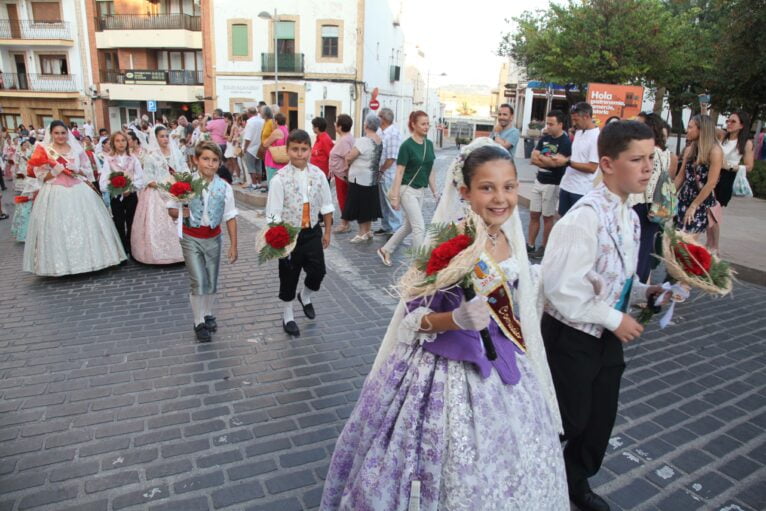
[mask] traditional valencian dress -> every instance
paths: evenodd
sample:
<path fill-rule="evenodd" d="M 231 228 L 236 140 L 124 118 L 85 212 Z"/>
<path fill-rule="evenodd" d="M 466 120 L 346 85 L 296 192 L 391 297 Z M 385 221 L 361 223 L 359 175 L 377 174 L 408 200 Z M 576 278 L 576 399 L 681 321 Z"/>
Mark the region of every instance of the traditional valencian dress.
<path fill-rule="evenodd" d="M 170 264 L 184 261 L 175 223 L 168 214 L 166 206 L 166 199 L 160 190 L 148 186 L 139 192 L 138 204 L 133 221 L 131 237 L 131 247 L 132 257 L 143 264 Z M 144 150 L 139 157 L 144 171 L 144 179 L 147 184 L 153 182 L 160 184 L 170 180 L 171 172 L 188 172 L 185 161 L 181 158 L 173 158 L 173 153 L 166 157 L 158 151 L 152 151 Z"/>
<path fill-rule="evenodd" d="M 11 234 L 18 242 L 25 242 L 34 198 L 40 187 L 40 181 L 37 180 L 33 171 L 27 176 L 27 162 L 32 153 L 31 149 L 25 152 L 19 149 L 16 154 L 16 161 L 17 165 L 14 186 L 15 190 L 18 194 L 15 200 L 14 214 L 12 219 Z"/>
<path fill-rule="evenodd" d="M 419 333 L 422 318 L 429 313 L 453 311 L 464 300 L 461 288 L 444 289 L 425 299 L 414 300 L 398 307 L 372 370 L 361 391 L 361 395 L 338 440 L 327 475 L 320 510 L 436 511 L 441 510 L 570 510 L 559 437 L 560 420 L 540 334 L 536 303 L 537 290 L 527 261 L 520 220 L 516 211 L 503 228 L 515 254 L 506 261 L 493 261 L 485 252 L 476 266 L 475 286 L 492 289 L 490 334 L 499 357 L 489 362 L 478 332 L 463 330 L 429 334 Z M 434 218 L 449 221 L 457 206 L 457 191 L 449 182 Z M 490 142 L 486 138 L 464 148 L 465 153 Z"/>
<path fill-rule="evenodd" d="M 112 154 L 104 156 L 104 162 L 100 178 L 100 188 L 102 192 L 108 192 L 110 173 L 121 172 L 131 179 L 133 191 L 126 194 L 110 198 L 110 207 L 114 224 L 119 235 L 125 252 L 131 257 L 131 243 L 132 227 L 138 202 L 137 195 L 144 187 L 146 183 L 143 173 L 143 169 L 139 160 L 136 156 L 128 154 L 117 155 Z"/>
<path fill-rule="evenodd" d="M 58 159 L 63 159 L 65 167 L 74 172 L 82 170 L 85 174 L 85 178 L 69 176 L 48 164 L 32 169 L 42 184 L 31 212 L 23 260 L 23 270 L 42 276 L 59 276 L 89 272 L 116 265 L 126 259 L 119 237 L 102 201 L 86 182 L 93 179 L 89 160 L 83 151 L 70 150 L 69 153 L 57 155 Z M 47 182 L 43 180 L 49 173 L 56 176 Z"/>

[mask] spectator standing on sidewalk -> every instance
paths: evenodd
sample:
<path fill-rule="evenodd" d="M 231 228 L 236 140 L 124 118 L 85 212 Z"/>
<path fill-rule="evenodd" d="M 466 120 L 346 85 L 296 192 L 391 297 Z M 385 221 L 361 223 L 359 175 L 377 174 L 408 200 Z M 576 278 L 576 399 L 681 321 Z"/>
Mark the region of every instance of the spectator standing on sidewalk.
<path fill-rule="evenodd" d="M 572 153 L 571 142 L 568 135 L 564 130 L 565 114 L 559 110 L 551 110 L 546 117 L 546 132 L 539 141 L 531 157 L 531 163 L 539 168 L 530 198 L 530 219 L 527 251 L 533 258 L 541 258 L 544 254 L 546 244 L 555 221 L 556 207 L 559 195 L 559 186 Z M 542 244 L 539 250 L 535 251 L 535 244 L 540 228 L 541 215 L 543 223 L 543 237 Z"/>
<path fill-rule="evenodd" d="M 714 191 L 717 203 L 714 207 L 714 215 L 719 221 L 709 224 L 707 230 L 707 246 L 717 253 L 719 249 L 720 225 L 723 214 L 723 208 L 727 206 L 733 194 L 734 181 L 740 168 L 744 167 L 746 173 L 750 172 L 754 165 L 754 150 L 753 141 L 749 139 L 750 119 L 745 112 L 733 112 L 726 121 L 726 134 L 721 144 L 723 149 L 724 157 L 720 177 Z"/>
<path fill-rule="evenodd" d="M 349 166 L 348 177 L 348 194 L 345 208 L 342 212 L 342 219 L 347 222 L 357 221 L 359 228 L 359 233 L 349 242 L 356 243 L 372 240 L 371 223 L 381 217 L 381 213 L 376 180 L 379 170 L 380 157 L 382 150 L 382 141 L 378 133 L 380 126 L 380 119 L 372 112 L 365 120 L 363 136 L 356 139 L 353 149 L 346 155 L 346 161 Z"/>
<path fill-rule="evenodd" d="M 503 104 L 498 107 L 497 122 L 490 136 L 490 138 L 505 148 L 510 153 L 512 160 L 520 138 L 519 130 L 512 124 L 514 114 L 514 109 L 508 104 Z"/>
<path fill-rule="evenodd" d="M 593 188 L 593 180 L 598 167 L 599 160 L 597 143 L 600 131 L 593 121 L 592 108 L 587 102 L 579 102 L 572 107 L 571 112 L 572 123 L 576 129 L 572 147 L 572 151 L 569 164 L 561 181 L 560 186 L 558 212 L 563 217 L 576 202 Z"/>
<path fill-rule="evenodd" d="M 327 122 L 324 118 L 316 117 L 311 122 L 316 139 L 312 147 L 312 153 L 310 163 L 318 167 L 325 175 L 328 179 L 328 183 L 330 178 L 329 171 L 329 161 L 330 153 L 334 145 L 333 141 L 327 133 Z"/>
<path fill-rule="evenodd" d="M 213 111 L 212 119 L 206 119 L 201 125 L 201 132 L 210 134 L 210 138 L 214 143 L 218 144 L 221 149 L 221 153 L 224 154 L 226 150 L 227 139 L 226 136 L 228 125 L 227 121 L 224 117 L 224 112 L 218 108 Z"/>
<path fill-rule="evenodd" d="M 248 119 L 245 126 L 243 147 L 245 163 L 247 169 L 246 178 L 251 189 L 255 188 L 254 184 L 260 182 L 259 176 L 260 172 L 260 161 L 257 157 L 258 150 L 261 144 L 261 135 L 265 121 L 260 117 L 257 107 L 250 107 L 247 109 Z"/>
<path fill-rule="evenodd" d="M 388 195 L 393 183 L 396 169 L 395 165 L 401 143 L 401 135 L 398 127 L 394 125 L 394 112 L 389 108 L 382 108 L 378 115 L 381 121 L 382 139 L 383 144 L 380 165 L 379 193 L 382 217 L 381 222 L 381 228 L 373 233 L 379 235 L 390 235 L 401 227 L 402 221 L 402 213 L 392 207 Z"/>
<path fill-rule="evenodd" d="M 348 186 L 348 165 L 345 159 L 346 155 L 354 148 L 355 139 L 351 131 L 353 124 L 352 118 L 346 114 L 342 114 L 338 116 L 336 123 L 336 132 L 340 135 L 330 153 L 329 166 L 330 172 L 335 179 L 335 185 L 338 202 L 341 212 L 345 209 Z M 348 221 L 342 220 L 340 226 L 333 232 L 338 233 L 346 233 L 350 231 L 350 226 Z"/>

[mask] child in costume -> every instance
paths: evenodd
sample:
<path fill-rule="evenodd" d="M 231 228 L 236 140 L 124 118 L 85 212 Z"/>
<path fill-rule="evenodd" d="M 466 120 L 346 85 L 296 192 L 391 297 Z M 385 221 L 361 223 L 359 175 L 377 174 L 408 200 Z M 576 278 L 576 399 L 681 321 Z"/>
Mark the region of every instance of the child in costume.
<path fill-rule="evenodd" d="M 640 240 L 640 222 L 628 199 L 630 194 L 643 193 L 653 174 L 654 136 L 650 127 L 635 121 L 620 121 L 605 125 L 598 139 L 598 151 L 603 182 L 577 202 L 553 228 L 542 264 L 542 276 L 546 303 L 541 328 L 562 417 L 566 443 L 564 454 L 570 498 L 582 511 L 608 511 L 608 503 L 590 489 L 588 478 L 596 474 L 602 462 L 616 417 L 620 380 L 625 367 L 622 344 L 635 339 L 642 333 L 643 327 L 627 313 L 631 296 L 641 296 L 650 301 L 662 288 L 642 284 L 636 274 Z"/>
<path fill-rule="evenodd" d="M 312 294 L 319 290 L 326 271 L 324 257 L 324 251 L 330 244 L 334 208 L 327 179 L 319 168 L 309 163 L 311 152 L 311 139 L 304 130 L 293 130 L 287 137 L 287 153 L 291 161 L 276 173 L 270 182 L 266 210 L 266 217 L 269 223 L 285 223 L 301 228 L 295 248 L 288 256 L 279 260 L 280 298 L 284 304 L 283 328 L 288 335 L 299 336 L 300 331 L 294 319 L 293 306 L 301 271 L 306 273 L 303 289 L 297 296 L 307 318 L 314 319 L 316 314 L 312 302 Z M 324 218 L 324 234 L 318 221 L 319 215 Z"/>
<path fill-rule="evenodd" d="M 434 285 L 435 293 L 399 305 L 356 405 L 337 442 L 325 483 L 320 510 L 436 511 L 441 510 L 528 510 L 569 511 L 566 482 L 559 439 L 560 419 L 539 328 L 536 286 L 530 271 L 520 217 L 516 210 L 518 177 L 509 152 L 487 138 L 480 138 L 465 147 L 453 164 L 433 221 L 459 223 L 464 213 L 477 225 L 476 235 L 457 257 L 465 257 L 478 298 L 465 302 L 463 287 Z M 486 328 L 498 357 L 491 361 L 479 335 Z M 485 294 L 481 282 L 494 282 L 493 290 Z M 411 288 L 406 275 L 400 286 Z"/>
<path fill-rule="evenodd" d="M 232 264 L 238 259 L 237 242 L 237 225 L 236 220 L 237 212 L 232 187 L 215 174 L 223 157 L 220 148 L 217 144 L 210 142 L 201 142 L 195 148 L 194 164 L 198 171 L 193 176 L 203 178 L 208 184 L 201 195 L 191 200 L 188 206 L 173 201 L 167 204 L 170 216 L 177 219 L 181 209 L 183 217 L 183 236 L 181 240 L 181 246 L 191 285 L 190 299 L 194 318 L 194 330 L 198 342 L 208 342 L 212 340 L 211 332 L 217 331 L 217 322 L 213 312 L 219 274 L 222 245 L 221 225 L 225 223 L 231 245 L 228 252 L 228 263 Z"/>

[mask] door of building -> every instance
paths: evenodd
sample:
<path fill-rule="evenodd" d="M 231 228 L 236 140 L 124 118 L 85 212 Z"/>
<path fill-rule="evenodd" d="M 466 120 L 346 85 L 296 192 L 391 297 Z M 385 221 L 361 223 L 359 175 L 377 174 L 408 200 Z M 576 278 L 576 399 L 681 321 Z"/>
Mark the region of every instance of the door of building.
<path fill-rule="evenodd" d="M 17 76 L 17 81 L 18 89 L 23 90 L 27 90 L 29 87 L 27 74 L 25 54 L 14 54 L 13 56 L 15 64 Z"/>
<path fill-rule="evenodd" d="M 112 133 L 120 130 L 122 125 L 121 121 L 120 112 L 120 108 L 115 106 L 108 107 L 109 117 L 109 132 Z"/>
<path fill-rule="evenodd" d="M 336 135 L 335 126 L 337 119 L 337 106 L 324 105 L 321 109 L 320 116 L 326 120 L 327 124 L 327 132 L 330 137 L 335 141 Z"/>
<path fill-rule="evenodd" d="M 280 112 L 286 116 L 288 131 L 299 128 L 298 110 L 299 94 L 294 92 L 280 91 L 277 98 L 276 93 L 272 93 L 272 102 L 278 104 L 280 108 Z"/>
<path fill-rule="evenodd" d="M 6 4 L 7 9 L 8 17 L 10 27 L 11 37 L 13 39 L 20 39 L 21 37 L 19 21 L 17 8 L 16 4 Z"/>

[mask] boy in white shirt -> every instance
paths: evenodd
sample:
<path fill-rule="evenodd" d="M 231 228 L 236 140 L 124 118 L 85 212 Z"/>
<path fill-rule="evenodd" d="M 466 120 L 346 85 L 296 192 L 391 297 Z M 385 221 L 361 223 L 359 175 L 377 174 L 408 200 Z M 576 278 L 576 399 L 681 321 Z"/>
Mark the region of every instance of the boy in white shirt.
<path fill-rule="evenodd" d="M 311 152 L 311 140 L 307 132 L 297 129 L 289 133 L 286 144 L 290 162 L 277 172 L 270 182 L 266 210 L 266 218 L 269 223 L 284 222 L 300 229 L 295 248 L 288 256 L 279 260 L 280 298 L 284 303 L 283 328 L 290 336 L 299 336 L 300 332 L 293 314 L 293 304 L 302 269 L 306 275 L 303 288 L 297 297 L 305 315 L 310 319 L 315 319 L 315 311 L 311 299 L 312 294 L 319 290 L 326 271 L 323 251 L 330 245 L 334 207 L 327 179 L 319 168 L 309 163 Z M 319 215 L 323 216 L 324 234 L 318 221 Z"/>
<path fill-rule="evenodd" d="M 603 183 L 588 193 L 554 226 L 542 264 L 544 290 L 546 305 L 541 328 L 563 421 L 566 444 L 564 455 L 571 500 L 583 511 L 608 511 L 609 505 L 589 488 L 588 479 L 599 471 L 616 417 L 620 382 L 625 367 L 622 345 L 639 337 L 644 328 L 627 313 L 631 295 L 645 296 L 649 299 L 661 290 L 660 286 L 644 286 L 635 275 L 640 239 L 640 220 L 626 201 L 631 193 L 642 193 L 648 184 L 653 168 L 654 144 L 652 132 L 645 124 L 633 121 L 621 121 L 607 125 L 600 134 L 598 141 L 599 164 L 604 176 Z"/>

